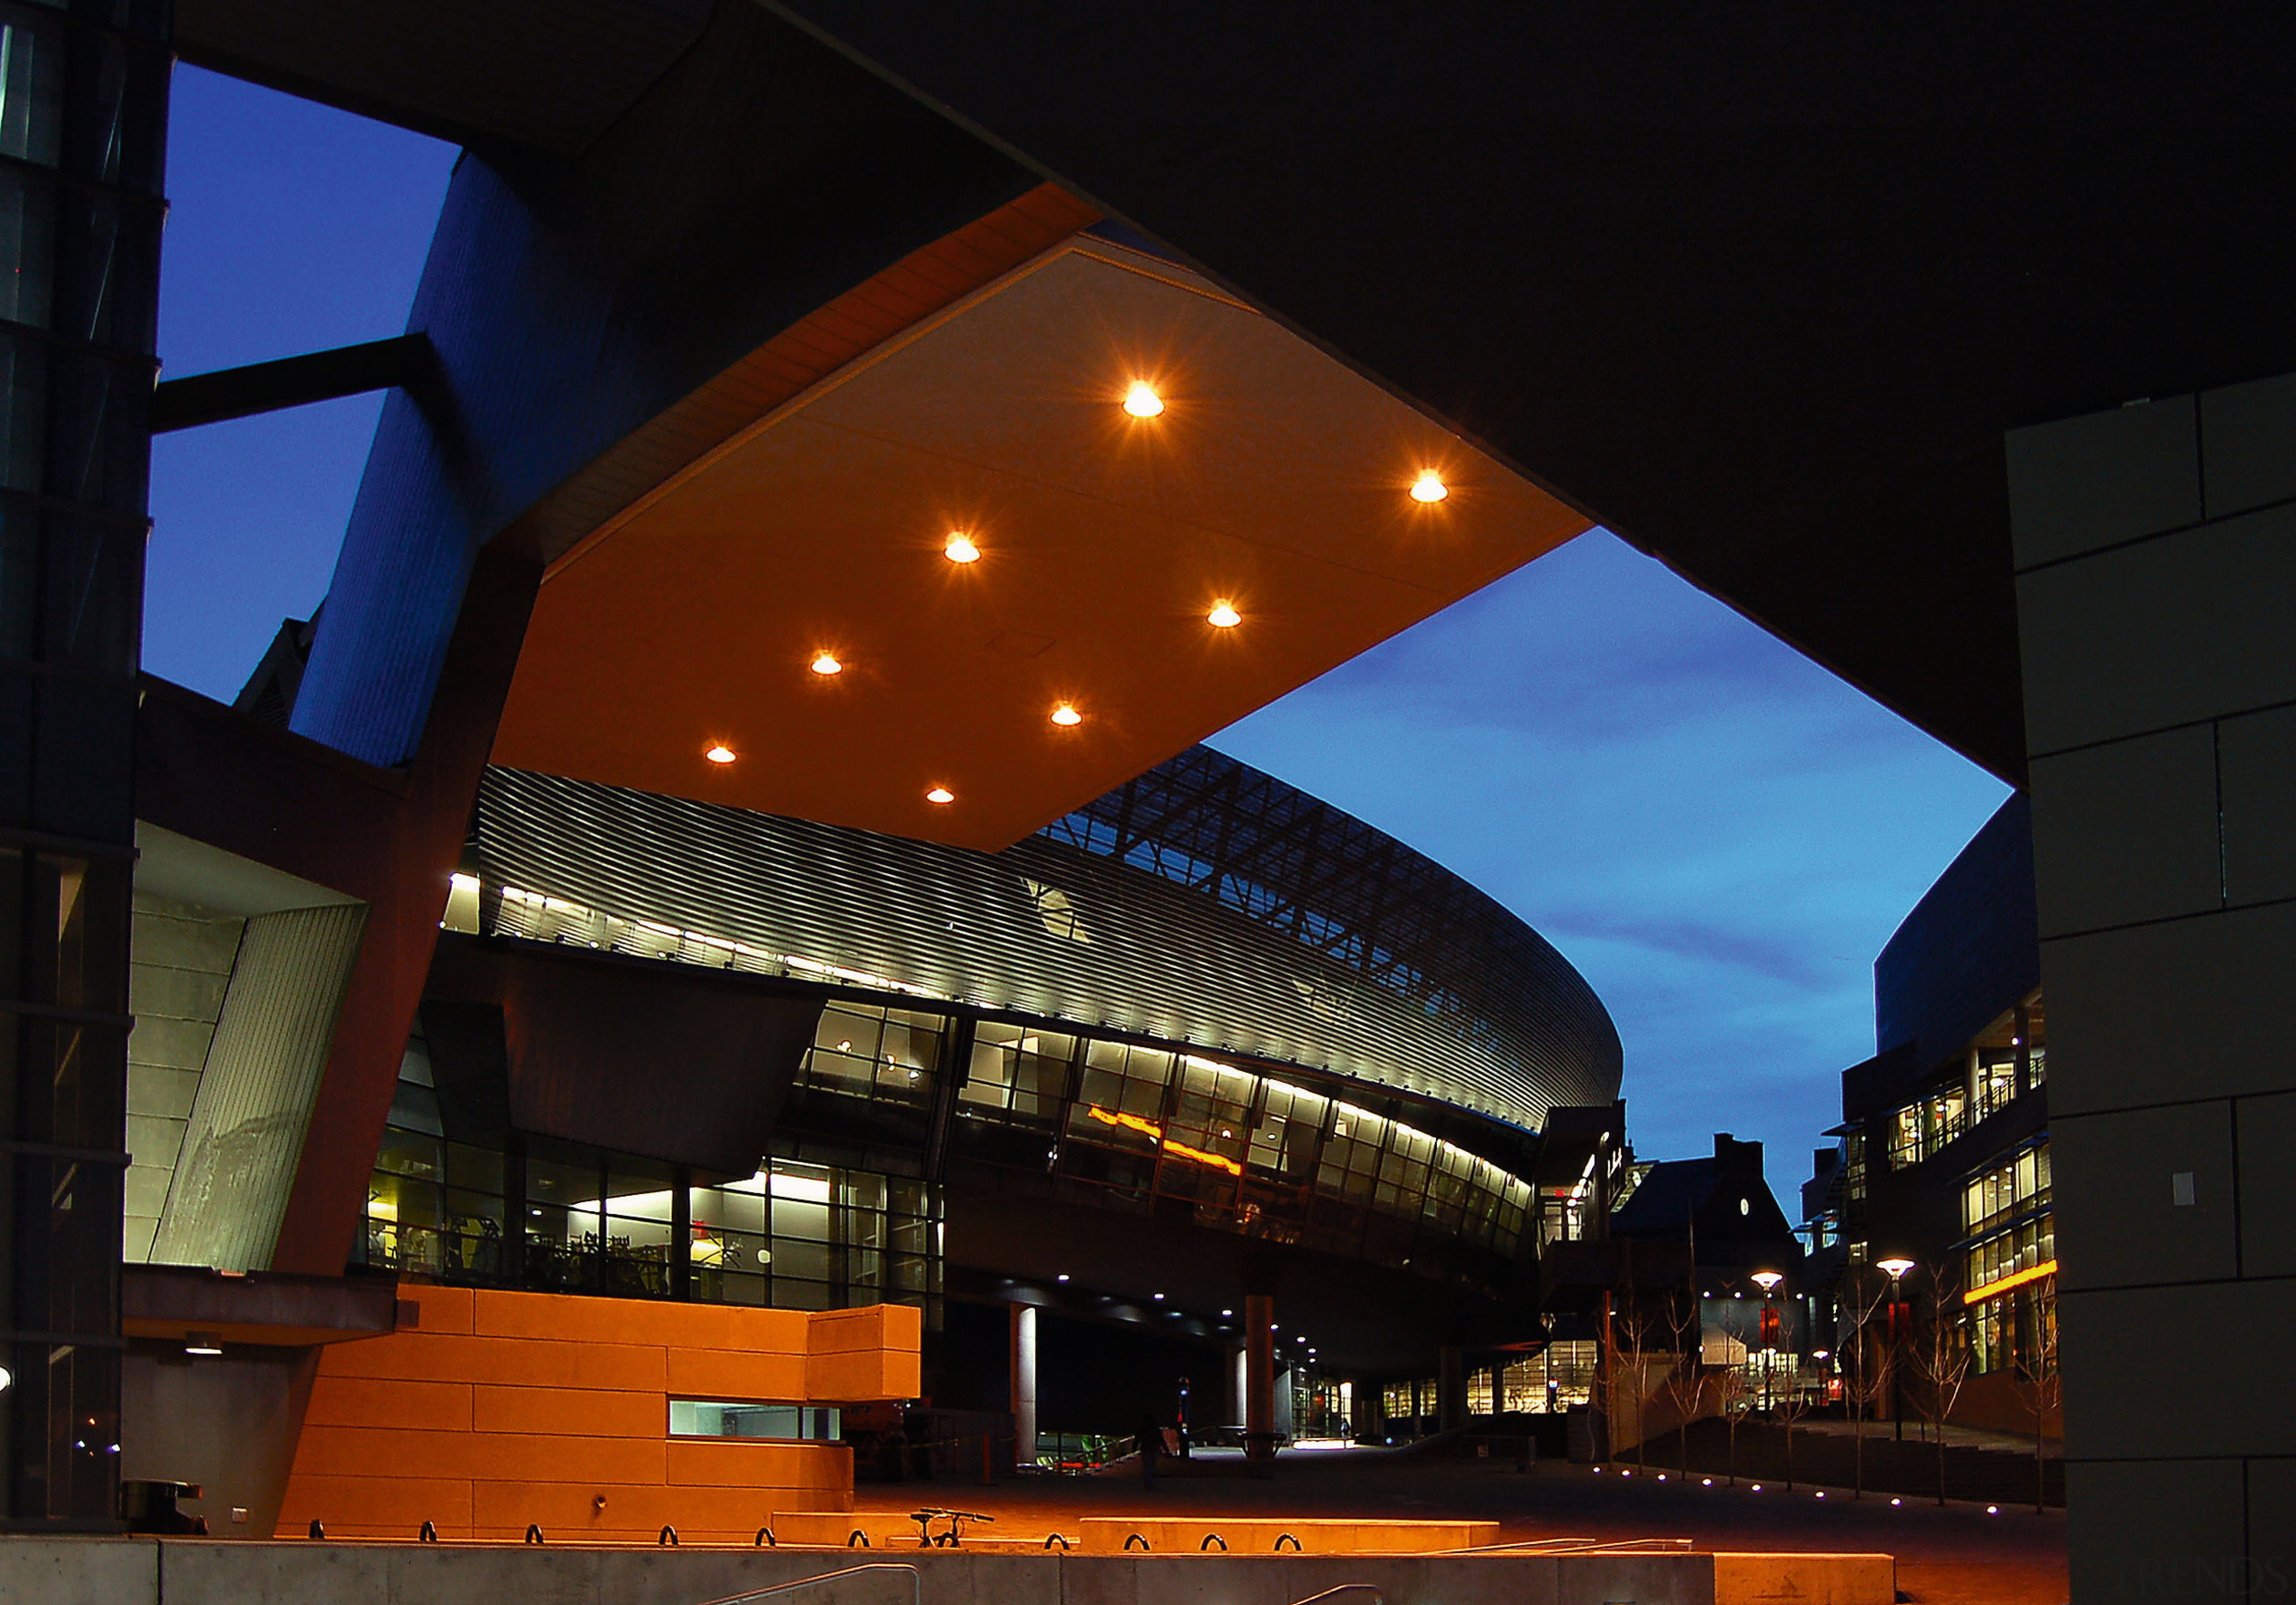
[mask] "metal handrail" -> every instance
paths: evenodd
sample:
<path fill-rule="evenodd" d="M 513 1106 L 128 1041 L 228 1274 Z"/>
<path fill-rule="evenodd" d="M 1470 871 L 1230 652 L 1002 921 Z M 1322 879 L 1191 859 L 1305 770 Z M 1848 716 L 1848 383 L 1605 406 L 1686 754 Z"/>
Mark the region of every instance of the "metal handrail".
<path fill-rule="evenodd" d="M 1292 1603 L 1292 1605 L 1315 1605 L 1318 1601 L 1327 1601 L 1336 1596 L 1354 1592 L 1369 1592 L 1376 1605 L 1385 1605 L 1385 1594 L 1378 1585 L 1366 1583 L 1350 1583 L 1337 1585 Z"/>
<path fill-rule="evenodd" d="M 922 1605 L 921 1574 L 918 1567 L 909 1563 L 873 1562 L 708 1601 L 706 1605 L 747 1605 L 747 1602 L 787 1595 L 804 1590 L 829 1583 L 841 1578 L 869 1572 L 900 1572 L 908 1574 L 911 1587 L 911 1605 Z"/>
<path fill-rule="evenodd" d="M 1576 1537 L 1551 1537 L 1465 1548 L 1446 1553 L 1462 1554 L 1533 1551 L 1554 1554 L 1647 1550 L 1659 1552 L 1689 1551 L 1696 1541 L 1691 1537 L 1651 1537 L 1609 1540 Z"/>

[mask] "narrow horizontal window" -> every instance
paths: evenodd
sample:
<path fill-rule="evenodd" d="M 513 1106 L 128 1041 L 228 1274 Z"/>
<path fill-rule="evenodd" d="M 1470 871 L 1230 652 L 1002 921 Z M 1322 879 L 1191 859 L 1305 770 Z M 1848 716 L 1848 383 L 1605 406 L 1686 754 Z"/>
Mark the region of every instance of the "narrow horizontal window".
<path fill-rule="evenodd" d="M 841 1438 L 840 1411 L 838 1408 L 759 1401 L 695 1400 L 673 1399 L 669 1402 L 669 1436 L 819 1442 L 837 1442 Z"/>

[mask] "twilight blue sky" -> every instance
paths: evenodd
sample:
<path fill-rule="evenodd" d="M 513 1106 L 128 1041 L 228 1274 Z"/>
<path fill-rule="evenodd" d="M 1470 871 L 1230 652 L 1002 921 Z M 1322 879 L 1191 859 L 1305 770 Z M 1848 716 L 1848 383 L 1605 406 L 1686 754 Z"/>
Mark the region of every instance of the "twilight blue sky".
<path fill-rule="evenodd" d="M 1707 1153 L 1717 1128 L 1770 1143 L 1770 1175 L 1788 1209 L 1819 1133 L 1838 1119 L 1838 1070 L 1872 1052 L 1871 962 L 1907 910 L 2007 793 L 2003 786 L 1607 533 L 1596 531 L 1229 728 L 1213 744 L 1393 833 L 1481 886 L 1540 929 L 1580 969 L 1609 1007 L 1624 1042 L 1631 1136 L 1645 1158 Z M 456 152 L 451 147 L 187 67 L 176 70 L 160 348 L 170 378 L 400 331 Z M 305 616 L 323 596 L 380 401 L 371 396 L 162 437 L 155 442 L 144 661 L 150 671 L 229 701 L 285 615 Z"/>

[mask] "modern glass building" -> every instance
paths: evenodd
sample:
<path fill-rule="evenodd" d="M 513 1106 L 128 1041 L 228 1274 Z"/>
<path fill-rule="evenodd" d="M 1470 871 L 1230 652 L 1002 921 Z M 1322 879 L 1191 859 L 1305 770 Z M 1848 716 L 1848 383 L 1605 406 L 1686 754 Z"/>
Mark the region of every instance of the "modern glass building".
<path fill-rule="evenodd" d="M 1434 1361 L 1442 1345 L 1535 1339 L 1535 1262 L 1543 1243 L 1586 1231 L 1594 1182 L 1573 1147 L 1564 1185 L 1540 1185 L 1547 1111 L 1616 1098 L 1621 1050 L 1606 1012 L 1567 962 L 1518 919 L 1410 849 L 1245 765 L 1198 747 L 994 854 L 504 769 L 489 771 L 375 1163 L 352 1266 L 457 1284 L 818 1310 L 891 1301 L 922 1305 L 941 1394 L 1001 1405 L 998 1375 L 959 1376 L 966 1323 L 1034 1304 L 1053 1334 L 1117 1322 L 1204 1351 L 1197 1365 L 1228 1378 L 1246 1286 L 1274 1292 L 1303 1335 L 1323 1330 L 1314 1365 L 1335 1382 Z M 1179 1246 L 1205 1233 L 1233 1243 L 1250 1272 L 1144 1274 L 1128 1243 L 1146 1234 Z M 1444 1311 L 1449 1331 L 1340 1309 L 1370 1276 Z M 647 1130 L 602 1131 L 564 1096 L 578 1086 L 611 1103 L 659 1103 Z M 1015 1225 L 1039 1209 L 1103 1226 L 1060 1253 Z M 1063 1400 L 1080 1428 L 1123 1423 L 1132 1400 L 1087 1398 L 1081 1375 Z M 803 1034 L 756 1046 L 748 1014 L 803 1021 Z M 1200 1424 L 1238 1426 L 1241 1399 L 1198 1400 Z M 757 1152 L 725 1153 L 729 1126 L 761 1133 Z M 717 1091 L 689 1117 L 677 1103 L 695 1079 Z M 1284 1350 L 1305 1385 L 1308 1354 Z"/>

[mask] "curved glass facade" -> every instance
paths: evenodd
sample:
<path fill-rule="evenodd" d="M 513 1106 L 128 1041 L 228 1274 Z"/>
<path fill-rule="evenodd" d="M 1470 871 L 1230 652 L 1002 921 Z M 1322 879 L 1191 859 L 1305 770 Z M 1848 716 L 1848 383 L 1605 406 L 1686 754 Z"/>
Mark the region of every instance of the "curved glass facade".
<path fill-rule="evenodd" d="M 1529 928 L 1422 858 L 1266 777 L 1200 749 L 1001 854 L 975 853 L 503 770 L 487 777 L 472 852 L 448 900 L 451 932 L 747 974 L 762 991 L 818 999 L 821 1010 L 756 1177 L 732 1179 L 513 1132 L 497 1152 L 446 1140 L 415 1043 L 370 1191 L 368 1262 L 517 1286 L 814 1307 L 887 1298 L 933 1304 L 938 1294 L 941 1185 L 1170 1220 L 1357 1259 L 1496 1295 L 1536 1252 L 1535 1127 L 1552 1103 L 1607 1103 L 1617 1092 L 1617 1039 L 1593 993 Z M 1228 868 L 1196 875 L 1203 832 L 1213 807 L 1227 809 Z"/>

